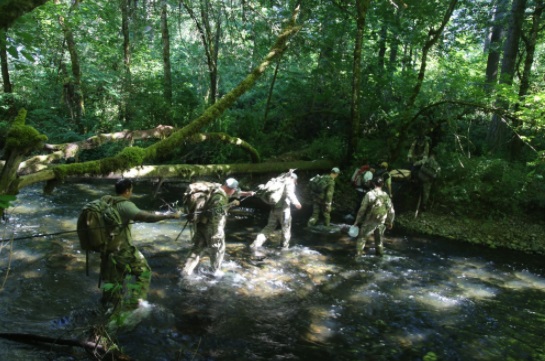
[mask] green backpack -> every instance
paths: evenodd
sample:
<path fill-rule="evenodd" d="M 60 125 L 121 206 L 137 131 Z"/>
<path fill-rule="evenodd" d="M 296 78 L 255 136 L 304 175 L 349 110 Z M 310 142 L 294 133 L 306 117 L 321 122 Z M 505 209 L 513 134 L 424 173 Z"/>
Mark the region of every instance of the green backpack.
<path fill-rule="evenodd" d="M 327 177 L 329 176 L 325 175 L 316 175 L 310 179 L 309 186 L 310 190 L 314 193 L 316 194 L 320 194 L 324 192 L 327 187 L 329 183 Z"/>
<path fill-rule="evenodd" d="M 122 238 L 121 236 L 124 226 L 121 217 L 115 205 L 126 200 L 114 200 L 112 196 L 107 195 L 99 199 L 87 203 L 83 208 L 78 218 L 77 225 L 77 232 L 81 249 L 85 251 L 104 252 L 117 250 Z"/>

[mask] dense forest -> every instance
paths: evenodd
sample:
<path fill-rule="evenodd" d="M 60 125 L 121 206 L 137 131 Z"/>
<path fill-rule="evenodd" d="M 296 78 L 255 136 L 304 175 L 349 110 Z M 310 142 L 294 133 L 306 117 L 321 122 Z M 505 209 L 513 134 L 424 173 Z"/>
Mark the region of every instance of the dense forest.
<path fill-rule="evenodd" d="M 413 139 L 420 134 L 428 136 L 443 172 L 434 185 L 431 212 L 416 219 L 409 214 L 405 223 L 418 224 L 432 233 L 527 251 L 544 252 L 545 246 L 533 226 L 541 224 L 545 207 L 544 162 L 545 138 L 542 105 L 545 94 L 543 31 L 544 0 L 355 0 L 351 1 L 235 0 L 95 0 L 1 0 L 0 5 L 0 51 L 2 83 L 0 94 L 0 146 L 3 150 L 0 177 L 0 208 L 7 208 L 22 187 L 36 182 L 60 180 L 71 176 L 119 174 L 158 178 L 177 177 L 188 179 L 196 175 L 284 171 L 293 166 L 301 170 L 325 171 L 334 164 L 346 170 L 339 179 L 339 193 L 350 193 L 348 178 L 364 159 L 376 163 L 387 161 L 392 169 L 406 169 L 410 166 L 406 156 Z M 469 228 L 490 224 L 507 239 L 448 232 L 454 221 L 473 222 Z M 508 222 L 510 231 L 496 226 Z"/>

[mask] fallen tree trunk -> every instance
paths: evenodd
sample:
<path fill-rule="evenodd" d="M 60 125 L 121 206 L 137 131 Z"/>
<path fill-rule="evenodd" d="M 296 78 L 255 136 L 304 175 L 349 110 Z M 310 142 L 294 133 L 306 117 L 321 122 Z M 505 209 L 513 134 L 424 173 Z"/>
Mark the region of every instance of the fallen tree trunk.
<path fill-rule="evenodd" d="M 0 333 L 0 337 L 6 339 L 27 344 L 51 344 L 60 346 L 77 347 L 82 348 L 97 360 L 102 360 L 106 354 L 111 354 L 113 360 L 123 360 L 128 361 L 133 360 L 132 358 L 115 350 L 110 351 L 100 344 L 88 340 L 68 339 L 64 339 L 46 336 L 22 333 Z"/>
<path fill-rule="evenodd" d="M 91 178 L 110 178 L 114 179 L 123 178 L 154 179 L 160 180 L 175 179 L 183 181 L 191 181 L 196 178 L 207 176 L 213 176 L 221 179 L 234 174 L 253 174 L 276 173 L 284 172 L 290 169 L 296 169 L 300 171 L 328 171 L 335 165 L 332 161 L 326 160 L 318 161 L 269 162 L 261 163 L 225 164 L 195 165 L 152 165 L 135 167 L 125 171 L 113 172 L 104 175 L 80 174 L 65 177 L 65 179 L 86 177 Z M 39 182 L 50 181 L 57 179 L 55 172 L 50 169 L 19 177 L 19 189 Z"/>

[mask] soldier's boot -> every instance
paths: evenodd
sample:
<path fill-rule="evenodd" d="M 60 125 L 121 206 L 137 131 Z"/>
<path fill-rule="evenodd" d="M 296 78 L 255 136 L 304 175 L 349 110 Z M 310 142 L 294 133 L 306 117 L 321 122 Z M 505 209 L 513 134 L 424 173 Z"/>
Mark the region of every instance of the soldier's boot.
<path fill-rule="evenodd" d="M 262 246 L 266 240 L 266 237 L 263 233 L 259 234 L 250 246 L 250 248 L 254 249 L 258 248 Z"/>
<path fill-rule="evenodd" d="M 329 227 L 330 225 L 331 216 L 328 214 L 326 215 L 324 215 L 324 226 Z"/>
<path fill-rule="evenodd" d="M 307 224 L 308 227 L 312 227 L 313 226 L 317 223 L 317 219 L 313 217 L 311 217 Z"/>
<path fill-rule="evenodd" d="M 197 255 L 192 254 L 187 260 L 182 271 L 182 275 L 187 276 L 191 275 L 193 272 L 194 268 L 198 265 L 200 257 Z"/>
<path fill-rule="evenodd" d="M 382 246 L 377 246 L 376 249 L 376 255 L 379 256 L 383 256 L 384 252 L 384 247 Z"/>
<path fill-rule="evenodd" d="M 365 249 L 365 244 L 366 244 L 365 240 L 359 239 L 358 238 L 357 245 L 357 252 L 356 257 L 362 256 L 366 254 Z"/>

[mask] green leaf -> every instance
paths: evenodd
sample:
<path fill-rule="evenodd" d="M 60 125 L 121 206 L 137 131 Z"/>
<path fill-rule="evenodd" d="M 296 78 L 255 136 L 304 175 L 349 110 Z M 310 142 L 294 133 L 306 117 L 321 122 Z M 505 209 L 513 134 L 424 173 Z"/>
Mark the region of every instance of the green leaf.
<path fill-rule="evenodd" d="M 29 62 L 33 63 L 35 59 L 34 58 L 33 56 L 30 52 L 26 51 L 21 51 L 21 53 Z"/>
<path fill-rule="evenodd" d="M 9 208 L 12 205 L 9 203 L 15 200 L 16 200 L 16 196 L 14 195 L 0 195 L 0 208 L 5 209 Z"/>
<path fill-rule="evenodd" d="M 19 58 L 19 56 L 18 52 L 16 48 L 12 46 L 11 46 L 7 48 L 7 52 L 13 57 L 17 59 Z"/>

